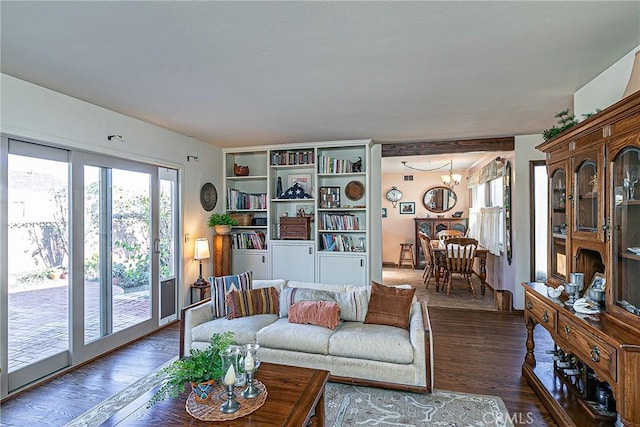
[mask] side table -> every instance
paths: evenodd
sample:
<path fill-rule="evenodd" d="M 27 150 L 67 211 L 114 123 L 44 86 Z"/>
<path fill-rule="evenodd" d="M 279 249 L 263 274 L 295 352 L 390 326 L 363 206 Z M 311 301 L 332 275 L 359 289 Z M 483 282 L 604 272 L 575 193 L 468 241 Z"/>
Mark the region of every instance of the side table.
<path fill-rule="evenodd" d="M 190 298 L 191 305 L 202 300 L 206 298 L 210 290 L 210 285 L 208 284 L 203 286 L 199 286 L 194 284 L 191 284 L 190 289 L 191 293 Z M 194 291 L 199 291 L 199 299 L 196 301 L 194 301 Z"/>

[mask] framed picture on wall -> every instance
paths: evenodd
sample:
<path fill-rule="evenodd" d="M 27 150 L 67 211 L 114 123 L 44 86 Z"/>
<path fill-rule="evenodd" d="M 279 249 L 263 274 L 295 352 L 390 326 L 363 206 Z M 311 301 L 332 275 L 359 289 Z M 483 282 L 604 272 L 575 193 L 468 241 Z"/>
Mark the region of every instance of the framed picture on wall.
<path fill-rule="evenodd" d="M 386 218 L 387 216 L 387 208 L 382 208 L 382 218 Z"/>
<path fill-rule="evenodd" d="M 399 205 L 400 213 L 403 214 L 415 214 L 415 203 L 413 202 L 400 202 Z"/>

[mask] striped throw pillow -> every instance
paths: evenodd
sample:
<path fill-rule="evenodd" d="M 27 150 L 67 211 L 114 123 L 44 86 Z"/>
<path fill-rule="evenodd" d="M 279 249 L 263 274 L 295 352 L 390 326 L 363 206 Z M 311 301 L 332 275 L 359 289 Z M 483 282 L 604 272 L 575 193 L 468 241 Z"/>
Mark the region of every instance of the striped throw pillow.
<path fill-rule="evenodd" d="M 276 287 L 261 288 L 244 291 L 232 291 L 227 294 L 226 299 L 226 303 L 228 310 L 227 319 L 231 320 L 235 318 L 263 314 L 278 314 L 279 300 L 279 295 Z"/>
<path fill-rule="evenodd" d="M 252 272 L 249 271 L 238 275 L 234 275 L 217 277 L 210 277 L 211 289 L 211 302 L 213 306 L 213 311 L 216 318 L 226 317 L 228 310 L 225 303 L 226 295 L 232 291 L 248 290 L 252 289 Z"/>

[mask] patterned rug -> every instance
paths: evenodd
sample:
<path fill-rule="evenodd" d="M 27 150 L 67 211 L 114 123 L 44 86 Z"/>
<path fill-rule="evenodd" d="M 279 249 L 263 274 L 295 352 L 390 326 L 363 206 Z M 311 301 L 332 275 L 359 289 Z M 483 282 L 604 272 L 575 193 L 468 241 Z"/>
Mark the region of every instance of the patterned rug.
<path fill-rule="evenodd" d="M 498 397 L 494 396 L 457 393 L 437 390 L 430 394 L 421 394 L 333 383 L 328 383 L 325 390 L 325 425 L 333 427 L 364 426 L 393 426 L 414 427 L 433 426 L 462 427 L 490 427 L 513 426 L 503 401 Z M 159 384 L 162 380 L 153 373 L 136 382 L 121 392 L 107 399 L 65 425 L 70 427 L 89 426 L 98 426 L 107 420 L 117 412 Z M 172 359 L 163 366 L 173 362 Z"/>
<path fill-rule="evenodd" d="M 329 383 L 325 390 L 325 401 L 326 425 L 333 427 L 362 426 L 413 426 L 417 427 L 430 426 L 464 427 L 497 426 L 514 426 L 502 399 L 494 396 L 469 394 L 436 390 L 430 394 L 421 394 L 367 387 L 333 383 Z"/>
<path fill-rule="evenodd" d="M 477 292 L 477 299 L 474 299 L 472 294 L 468 289 L 468 285 L 459 275 L 454 275 L 452 283 L 453 287 L 450 297 L 447 297 L 446 291 L 436 292 L 434 279 L 431 280 L 428 290 L 424 285 L 422 275 L 422 270 L 418 270 L 391 268 L 384 268 L 382 277 L 384 285 L 390 285 L 409 284 L 416 289 L 416 296 L 419 301 L 424 301 L 428 307 L 435 307 L 458 308 L 472 310 L 477 310 L 496 311 L 494 299 L 494 293 L 491 288 L 487 286 L 485 295 L 481 295 L 480 288 L 480 280 L 474 275 L 472 279 Z"/>

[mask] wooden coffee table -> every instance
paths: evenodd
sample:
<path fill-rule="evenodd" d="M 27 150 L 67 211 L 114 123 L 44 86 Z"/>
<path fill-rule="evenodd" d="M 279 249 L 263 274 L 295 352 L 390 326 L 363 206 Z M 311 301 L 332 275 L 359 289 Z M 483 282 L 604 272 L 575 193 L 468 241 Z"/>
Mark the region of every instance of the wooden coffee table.
<path fill-rule="evenodd" d="M 266 386 L 268 395 L 265 404 L 250 415 L 220 424 L 227 426 L 324 426 L 324 389 L 329 377 L 328 371 L 267 363 L 262 363 L 255 377 Z M 186 391 L 177 398 L 159 402 L 150 408 L 146 407 L 156 389 L 149 391 L 123 408 L 101 425 L 105 426 L 191 425 L 189 426 L 212 425 L 216 423 L 197 420 L 186 412 L 185 403 L 191 388 L 187 384 Z"/>

